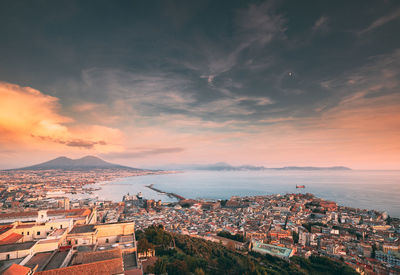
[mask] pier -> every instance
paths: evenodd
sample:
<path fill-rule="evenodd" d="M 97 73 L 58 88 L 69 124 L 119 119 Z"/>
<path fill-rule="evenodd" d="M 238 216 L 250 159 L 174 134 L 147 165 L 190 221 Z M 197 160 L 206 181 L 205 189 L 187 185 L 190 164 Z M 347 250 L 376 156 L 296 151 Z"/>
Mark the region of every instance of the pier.
<path fill-rule="evenodd" d="M 161 190 L 154 187 L 154 184 L 149 184 L 151 185 L 146 185 L 146 187 L 158 193 L 168 195 L 169 197 L 173 197 L 179 200 L 179 201 L 181 200 L 185 200 L 185 198 L 175 193 L 167 192 L 165 192 Z"/>

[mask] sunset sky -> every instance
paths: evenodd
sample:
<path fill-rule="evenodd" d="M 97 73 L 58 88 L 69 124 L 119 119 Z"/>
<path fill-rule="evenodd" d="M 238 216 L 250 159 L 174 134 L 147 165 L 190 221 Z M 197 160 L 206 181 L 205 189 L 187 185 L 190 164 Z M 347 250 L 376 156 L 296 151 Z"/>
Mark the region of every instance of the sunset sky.
<path fill-rule="evenodd" d="M 0 169 L 26 166 L 61 156 L 76 158 L 93 154 L 111 162 L 137 167 L 159 167 L 167 164 L 227 162 L 234 165 L 249 164 L 269 167 L 296 166 L 327 166 L 342 165 L 357 169 L 400 169 L 400 2 L 396 0 L 376 1 L 101 1 L 19 1 L 0 1 Z"/>

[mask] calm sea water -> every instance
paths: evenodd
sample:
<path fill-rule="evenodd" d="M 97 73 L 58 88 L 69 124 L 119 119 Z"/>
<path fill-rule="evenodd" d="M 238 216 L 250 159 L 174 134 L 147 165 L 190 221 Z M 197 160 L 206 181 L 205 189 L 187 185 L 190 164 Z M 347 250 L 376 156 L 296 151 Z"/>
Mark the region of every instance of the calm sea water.
<path fill-rule="evenodd" d="M 167 192 L 172 192 L 188 198 L 221 199 L 227 199 L 232 196 L 238 196 L 295 193 L 312 193 L 319 197 L 335 201 L 341 205 L 367 209 L 386 210 L 391 216 L 400 217 L 400 171 L 351 171 L 216 171 L 187 171 L 183 173 L 122 178 L 101 185 L 102 189 L 94 194 L 100 198 L 118 201 L 122 200 L 122 196 L 127 193 L 134 194 L 141 191 L 145 198 L 158 199 L 165 201 L 174 201 L 174 199 L 150 190 L 146 185 L 153 184 L 157 188 Z M 305 185 L 306 189 L 296 189 L 296 185 Z"/>

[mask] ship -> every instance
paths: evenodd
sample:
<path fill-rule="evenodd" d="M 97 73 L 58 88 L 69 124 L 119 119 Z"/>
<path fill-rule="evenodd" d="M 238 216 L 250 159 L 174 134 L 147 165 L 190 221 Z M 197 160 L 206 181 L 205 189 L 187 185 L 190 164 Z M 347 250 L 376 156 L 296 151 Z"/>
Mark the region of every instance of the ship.
<path fill-rule="evenodd" d="M 296 188 L 305 188 L 305 185 L 296 185 Z"/>

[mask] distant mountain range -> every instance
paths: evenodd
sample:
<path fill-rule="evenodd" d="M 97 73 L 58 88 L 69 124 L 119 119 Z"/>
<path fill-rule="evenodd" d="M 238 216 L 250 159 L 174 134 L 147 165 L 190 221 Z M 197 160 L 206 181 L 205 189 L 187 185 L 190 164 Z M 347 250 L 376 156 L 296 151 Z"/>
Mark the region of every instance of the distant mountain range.
<path fill-rule="evenodd" d="M 35 165 L 11 170 L 48 170 L 52 169 L 65 170 L 82 170 L 105 169 L 119 169 L 135 171 L 141 171 L 142 169 L 119 165 L 107 162 L 95 156 L 86 156 L 78 159 L 72 159 L 65 157 L 61 157 L 42 163 Z M 220 171 L 250 171 L 273 170 L 302 170 L 306 171 L 323 170 L 341 171 L 342 170 L 351 170 L 351 169 L 343 166 L 323 167 L 314 167 L 308 166 L 304 167 L 300 166 L 292 166 L 277 168 L 267 168 L 263 166 L 257 166 L 247 165 L 235 166 L 222 162 L 217 162 L 219 163 L 202 165 L 196 164 L 181 164 L 183 165 L 173 164 L 162 167 L 162 169 L 173 170 L 197 170 Z"/>
<path fill-rule="evenodd" d="M 52 169 L 65 170 L 81 170 L 104 169 L 113 169 L 134 170 L 139 171 L 143 169 L 141 169 L 124 166 L 107 162 L 97 157 L 93 156 L 87 156 L 77 159 L 72 159 L 65 157 L 59 157 L 55 159 L 46 162 L 31 166 L 12 170 L 48 170 Z"/>
<path fill-rule="evenodd" d="M 217 162 L 219 163 L 200 165 L 196 164 L 176 165 L 169 165 L 163 168 L 169 169 L 182 170 L 198 170 L 221 171 L 249 171 L 272 170 L 298 170 L 311 171 L 330 170 L 334 171 L 351 170 L 350 168 L 342 166 L 324 167 L 300 166 L 292 166 L 276 168 L 269 168 L 262 166 L 243 165 L 239 166 L 234 166 L 227 163 L 221 162 Z"/>

